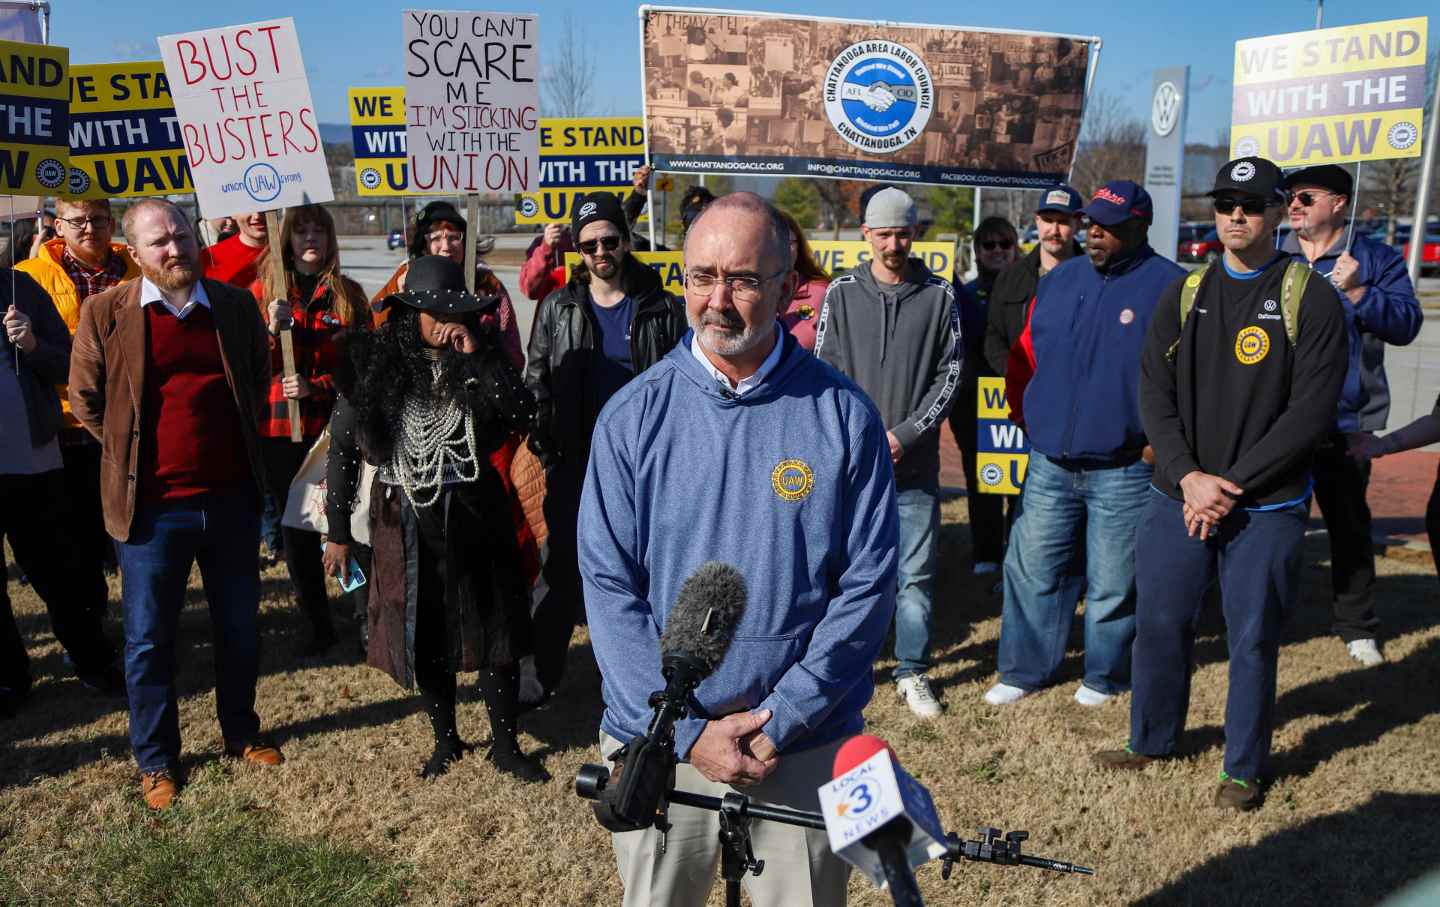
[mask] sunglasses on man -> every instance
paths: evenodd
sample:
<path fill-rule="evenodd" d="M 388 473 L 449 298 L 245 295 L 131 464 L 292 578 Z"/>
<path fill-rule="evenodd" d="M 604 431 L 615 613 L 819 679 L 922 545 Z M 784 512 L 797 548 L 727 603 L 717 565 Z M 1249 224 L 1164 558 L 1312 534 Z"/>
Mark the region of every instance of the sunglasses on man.
<path fill-rule="evenodd" d="M 582 253 L 593 256 L 603 247 L 605 252 L 612 252 L 619 248 L 621 240 L 620 236 L 612 234 L 595 239 L 578 242 L 577 246 Z"/>
<path fill-rule="evenodd" d="M 1267 207 L 1271 205 L 1271 200 L 1255 196 L 1218 196 L 1213 199 L 1214 210 L 1220 214 L 1230 215 L 1238 206 L 1246 215 L 1255 216 L 1262 215 Z"/>
<path fill-rule="evenodd" d="M 1010 239 L 999 239 L 997 240 L 989 240 L 981 241 L 979 245 L 984 251 L 1007 250 L 1012 248 L 1014 244 Z"/>
<path fill-rule="evenodd" d="M 1311 207 L 1322 197 L 1336 194 L 1330 192 L 1306 190 L 1308 191 L 1294 192 L 1287 194 L 1287 203 L 1292 204 L 1298 201 L 1302 207 Z"/>

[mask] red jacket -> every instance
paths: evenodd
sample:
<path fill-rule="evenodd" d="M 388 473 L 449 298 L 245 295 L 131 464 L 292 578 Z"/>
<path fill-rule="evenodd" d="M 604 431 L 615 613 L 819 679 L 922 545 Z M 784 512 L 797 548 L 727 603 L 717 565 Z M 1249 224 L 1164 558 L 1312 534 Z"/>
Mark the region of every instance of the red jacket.
<path fill-rule="evenodd" d="M 542 237 L 537 237 L 531 245 L 520 273 L 520 283 L 522 291 L 529 299 L 539 302 L 566 283 L 564 258 L 566 253 L 576 251 L 572 238 L 567 231 L 553 249 L 545 247 Z"/>
<path fill-rule="evenodd" d="M 1036 362 L 1032 339 L 1030 322 L 1037 299 L 1033 296 L 1026 310 L 1025 325 L 1015 346 L 1010 350 L 1005 378 L 1006 396 L 1010 408 L 1009 417 L 1011 421 L 1024 428 L 1023 405 L 1025 390 L 1035 370 Z"/>

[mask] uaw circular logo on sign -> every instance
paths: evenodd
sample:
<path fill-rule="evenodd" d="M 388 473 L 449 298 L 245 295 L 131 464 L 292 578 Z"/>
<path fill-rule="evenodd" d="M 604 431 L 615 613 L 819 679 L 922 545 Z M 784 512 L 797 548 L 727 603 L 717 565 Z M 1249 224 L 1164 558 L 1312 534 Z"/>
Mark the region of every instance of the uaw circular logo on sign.
<path fill-rule="evenodd" d="M 1233 153 L 1235 157 L 1254 157 L 1260 155 L 1260 144 L 1258 139 L 1252 136 L 1243 136 L 1234 143 Z"/>
<path fill-rule="evenodd" d="M 68 171 L 68 190 L 71 195 L 78 196 L 83 194 L 88 191 L 91 185 L 91 180 L 88 174 L 84 170 L 72 167 Z"/>
<path fill-rule="evenodd" d="M 1265 358 L 1268 353 L 1270 346 L 1269 336 L 1264 329 L 1257 326 L 1249 326 L 1238 332 L 1235 348 L 1235 353 L 1237 360 L 1246 365 L 1256 364 Z"/>
<path fill-rule="evenodd" d="M 521 198 L 519 205 L 519 212 L 526 217 L 534 217 L 539 211 L 539 206 L 537 201 L 532 196 L 525 196 Z"/>
<path fill-rule="evenodd" d="M 1173 82 L 1163 81 L 1155 90 L 1152 100 L 1152 126 L 1156 134 L 1162 138 L 1168 136 L 1177 126 L 1181 105 L 1181 94 Z"/>
<path fill-rule="evenodd" d="M 933 111 L 935 89 L 929 69 L 917 54 L 903 45 L 883 39 L 851 44 L 831 62 L 824 80 L 824 99 L 827 116 L 838 133 L 849 144 L 862 151 L 879 154 L 894 153 L 919 138 Z"/>
<path fill-rule="evenodd" d="M 991 486 L 998 486 L 1005 480 L 1005 474 L 1003 468 L 997 464 L 993 463 L 987 463 L 980 469 L 979 476 L 981 482 L 986 485 Z"/>
<path fill-rule="evenodd" d="M 809 496 L 813 490 L 814 480 L 814 473 L 805 461 L 798 459 L 787 459 L 782 461 L 773 469 L 771 478 L 773 491 L 784 501 L 797 502 Z"/>
<path fill-rule="evenodd" d="M 1395 150 L 1406 150 L 1413 146 L 1419 138 L 1418 128 L 1414 123 L 1407 121 L 1400 121 L 1391 126 L 1387 133 L 1387 142 Z"/>
<path fill-rule="evenodd" d="M 368 189 L 373 190 L 380 186 L 382 178 L 378 170 L 372 167 L 365 167 L 361 172 L 360 178 L 363 186 Z"/>
<path fill-rule="evenodd" d="M 43 186 L 49 189 L 54 189 L 59 187 L 67 180 L 68 168 L 58 160 L 51 158 L 46 158 L 38 163 L 35 170 L 36 180 Z"/>

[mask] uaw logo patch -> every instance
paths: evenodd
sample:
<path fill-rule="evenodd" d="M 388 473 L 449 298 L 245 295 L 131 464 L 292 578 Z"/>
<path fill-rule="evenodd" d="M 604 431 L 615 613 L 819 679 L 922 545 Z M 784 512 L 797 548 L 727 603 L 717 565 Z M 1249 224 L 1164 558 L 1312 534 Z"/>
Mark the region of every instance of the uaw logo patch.
<path fill-rule="evenodd" d="M 864 152 L 886 154 L 895 152 L 919 138 L 933 111 L 935 90 L 930 71 L 918 54 L 901 44 L 882 39 L 851 44 L 832 61 L 825 76 L 823 93 L 826 113 L 836 131 L 847 143 Z"/>
<path fill-rule="evenodd" d="M 587 217 L 594 213 L 597 208 L 597 204 L 593 202 L 586 202 L 580 209 L 578 213 L 578 218 L 582 219 Z"/>
<path fill-rule="evenodd" d="M 772 487 L 778 497 L 785 501 L 798 502 L 809 496 L 813 490 L 814 480 L 813 471 L 805 461 L 798 459 L 786 459 L 778 463 L 772 472 Z"/>
<path fill-rule="evenodd" d="M 1270 341 L 1267 333 L 1263 328 L 1253 325 L 1244 328 L 1238 333 L 1235 346 L 1235 354 L 1238 361 L 1246 365 L 1252 365 L 1264 360 L 1270 348 Z"/>

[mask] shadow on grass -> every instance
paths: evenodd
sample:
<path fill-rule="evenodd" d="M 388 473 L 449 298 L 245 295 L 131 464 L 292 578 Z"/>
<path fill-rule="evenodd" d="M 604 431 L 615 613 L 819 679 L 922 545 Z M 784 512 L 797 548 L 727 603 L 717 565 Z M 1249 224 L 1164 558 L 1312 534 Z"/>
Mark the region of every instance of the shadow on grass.
<path fill-rule="evenodd" d="M 1222 904 L 1232 907 L 1269 907 L 1276 904 L 1321 904 L 1332 907 L 1371 905 L 1432 869 L 1435 851 L 1417 852 L 1406 845 L 1433 839 L 1434 817 L 1440 809 L 1440 794 L 1404 794 L 1383 792 L 1351 811 L 1314 819 L 1271 835 L 1253 844 L 1246 844 L 1189 871 L 1158 890 L 1130 903 L 1130 907 L 1197 907 Z"/>

